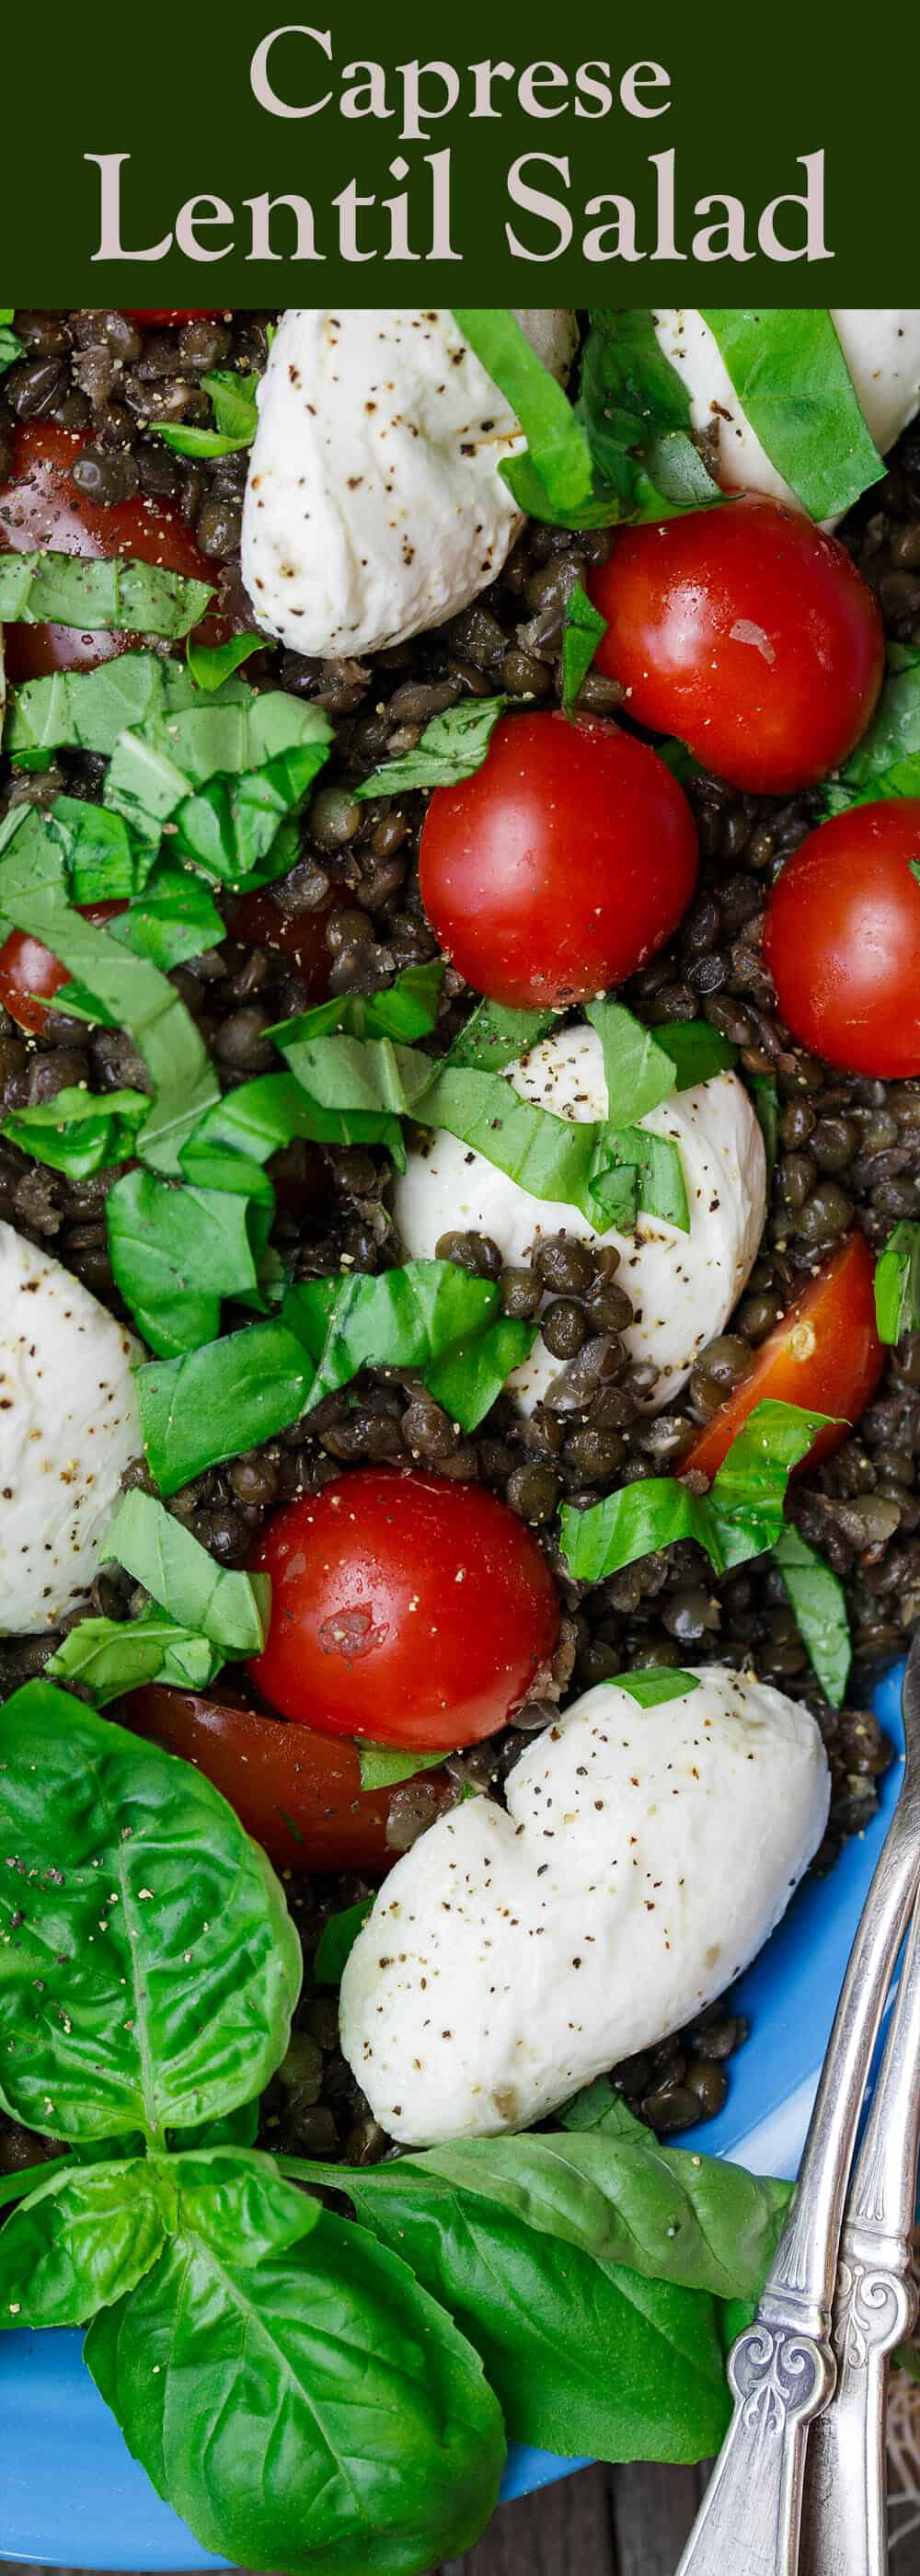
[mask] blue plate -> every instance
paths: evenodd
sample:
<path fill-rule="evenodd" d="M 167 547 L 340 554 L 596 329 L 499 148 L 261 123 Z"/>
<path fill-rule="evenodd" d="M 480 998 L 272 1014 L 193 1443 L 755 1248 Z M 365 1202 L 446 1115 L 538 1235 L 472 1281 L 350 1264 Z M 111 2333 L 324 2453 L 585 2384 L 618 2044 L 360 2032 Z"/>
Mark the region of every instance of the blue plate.
<path fill-rule="evenodd" d="M 99 2570 L 196 2570 L 225 2565 L 201 2549 L 187 2529 L 158 2497 L 124 2445 L 120 2433 L 83 2366 L 78 2333 L 9 2334 L 0 2347 L 0 2558 Z M 679 2141 L 733 2157 L 758 2171 L 795 2172 L 848 1951 L 899 1786 L 899 1764 L 894 1764 L 881 1783 L 881 1810 L 864 1836 L 849 1842 L 829 1879 L 806 1883 L 765 1951 L 737 1989 L 738 2006 L 751 2019 L 752 2038 L 732 2067 L 728 2102 L 719 2117 Z M 515 2497 L 567 2474 L 576 2463 L 533 2450 L 511 2449 L 502 2493 Z M 884 1679 L 874 1694 L 874 1706 L 887 1733 L 902 1747 L 899 1668 Z"/>

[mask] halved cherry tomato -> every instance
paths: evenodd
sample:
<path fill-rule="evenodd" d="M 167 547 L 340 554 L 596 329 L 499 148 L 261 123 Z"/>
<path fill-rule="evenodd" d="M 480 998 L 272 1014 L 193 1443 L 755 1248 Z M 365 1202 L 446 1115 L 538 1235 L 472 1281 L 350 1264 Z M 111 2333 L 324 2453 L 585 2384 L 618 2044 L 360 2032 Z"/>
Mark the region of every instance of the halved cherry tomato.
<path fill-rule="evenodd" d="M 681 1471 L 698 1470 L 712 1478 L 723 1461 L 730 1444 L 755 1406 L 765 1399 L 779 1399 L 841 1418 L 820 1432 L 797 1472 L 813 1467 L 840 1445 L 868 1405 L 885 1365 L 885 1353 L 877 1332 L 874 1297 L 874 1258 L 862 1233 L 855 1232 L 837 1249 L 755 1353 L 750 1371 L 715 1411 L 683 1461 Z"/>
<path fill-rule="evenodd" d="M 86 499 L 74 488 L 70 472 L 85 442 L 52 422 L 18 423 L 14 437 L 12 471 L 0 491 L 0 552 L 49 548 L 94 559 L 119 555 L 165 566 L 169 569 L 213 584 L 213 572 L 178 512 L 138 497 L 108 507 Z M 7 674 L 19 682 L 57 669 L 88 669 L 142 640 L 114 632 L 84 632 L 74 627 L 14 624 L 7 628 Z M 211 612 L 199 631 L 211 641 L 225 630 Z"/>
<path fill-rule="evenodd" d="M 622 981 L 658 949 L 676 926 L 693 893 L 698 869 L 696 832 L 687 799 L 669 771 L 651 750 L 615 725 L 540 711 L 500 721 L 481 769 L 455 787 L 434 790 L 420 845 L 420 886 L 427 912 L 446 954 L 473 987 L 498 1003 L 526 1007 L 586 1000 Z"/>
<path fill-rule="evenodd" d="M 325 1732 L 429 1751 L 459 1747 L 495 1732 L 525 1698 L 540 1667 L 555 1649 L 560 1603 L 548 1565 L 529 1529 L 506 1505 L 481 1487 L 397 1470 L 362 1468 L 278 1511 L 268 1524 L 255 1561 L 272 1577 L 272 1608 L 266 1647 L 249 1670 L 271 1705 Z"/>
<path fill-rule="evenodd" d="M 304 982 L 311 1003 L 327 997 L 333 958 L 326 942 L 326 925 L 332 905 L 331 899 L 318 910 L 293 914 L 284 912 L 267 889 L 259 889 L 243 896 L 234 907 L 230 922 L 231 936 L 249 948 L 266 948 L 283 956 Z"/>
<path fill-rule="evenodd" d="M 795 1036 L 806 1047 L 847 1071 L 884 1077 L 905 1078 L 920 1072 L 920 817 L 920 799 L 892 800 L 853 807 L 818 826 L 791 856 L 771 892 L 764 932 L 764 953 L 776 986 L 780 1010 Z"/>
<path fill-rule="evenodd" d="M 33 1035 L 43 1030 L 54 995 L 69 978 L 69 971 L 40 940 L 28 934 L 12 932 L 0 949 L 0 1002 L 23 1029 Z M 85 918 L 97 927 L 128 909 L 126 903 L 109 901 L 77 907 Z"/>
<path fill-rule="evenodd" d="M 879 606 L 841 545 L 817 528 L 801 510 L 766 496 L 746 493 L 718 507 L 623 531 L 605 564 L 591 572 L 586 587 L 609 625 L 595 655 L 599 669 L 628 687 L 630 714 L 653 729 L 677 735 L 706 767 L 742 790 L 782 792 L 816 783 L 845 758 L 865 728 L 879 693 L 884 669 L 884 637 Z"/>
<path fill-rule="evenodd" d="M 239 1704 L 153 1684 L 130 1695 L 125 1707 L 130 1726 L 142 1735 L 159 1740 L 203 1772 L 226 1797 L 245 1826 L 279 1866 L 320 1871 L 351 1869 L 382 1874 L 398 1856 L 385 1839 L 394 1790 L 361 1792 L 358 1759 L 353 1744 L 279 1722 Z M 446 1803 L 454 1793 L 441 1772 L 430 1775 L 438 1800 Z"/>
<path fill-rule="evenodd" d="M 220 318 L 224 308 L 198 309 L 180 309 L 176 308 L 150 309 L 122 308 L 128 318 L 141 323 L 155 326 L 181 324 L 195 319 Z"/>

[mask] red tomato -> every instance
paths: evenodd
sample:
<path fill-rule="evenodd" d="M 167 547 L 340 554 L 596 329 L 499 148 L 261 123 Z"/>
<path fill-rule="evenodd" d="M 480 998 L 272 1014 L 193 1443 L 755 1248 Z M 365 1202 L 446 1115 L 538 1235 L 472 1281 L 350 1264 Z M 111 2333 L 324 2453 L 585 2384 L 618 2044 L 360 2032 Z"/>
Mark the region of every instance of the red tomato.
<path fill-rule="evenodd" d="M 180 309 L 176 308 L 150 309 L 122 308 L 128 318 L 140 323 L 154 326 L 180 324 L 199 318 L 221 318 L 223 308 L 201 309 Z"/>
<path fill-rule="evenodd" d="M 750 1372 L 715 1411 L 682 1464 L 681 1473 L 696 1469 L 712 1478 L 749 1413 L 764 1399 L 778 1399 L 842 1418 L 839 1423 L 820 1432 L 797 1473 L 815 1466 L 841 1444 L 868 1404 L 884 1369 L 885 1352 L 877 1333 L 874 1297 L 874 1259 L 864 1236 L 856 1231 L 836 1250 L 756 1352 Z"/>
<path fill-rule="evenodd" d="M 332 898 L 319 910 L 291 914 L 283 912 L 269 890 L 263 889 L 244 895 L 234 907 L 230 925 L 232 937 L 249 948 L 263 947 L 283 956 L 304 982 L 311 1003 L 327 998 L 333 958 L 326 942 L 325 932 Z"/>
<path fill-rule="evenodd" d="M 293 1869 L 385 1871 L 398 1855 L 386 1842 L 386 1827 L 394 1790 L 361 1793 L 358 1759 L 353 1744 L 284 1724 L 242 1706 L 156 1684 L 129 1695 L 125 1710 L 132 1729 L 161 1742 L 205 1773 L 238 1813 L 244 1825 L 277 1864 Z M 454 1792 L 440 1771 L 430 1779 L 439 1803 L 446 1803 Z"/>
<path fill-rule="evenodd" d="M 784 1020 L 802 1045 L 847 1071 L 885 1077 L 906 1077 L 920 1073 L 920 882 L 912 870 L 920 868 L 920 799 L 894 800 L 851 808 L 820 825 L 790 858 L 772 890 L 766 920 L 763 945 Z"/>
<path fill-rule="evenodd" d="M 11 476 L 0 491 L 0 553 L 46 547 L 94 559 L 118 555 L 147 561 L 204 581 L 213 581 L 213 570 L 200 553 L 190 531 L 176 512 L 137 497 L 108 507 L 86 500 L 71 484 L 71 470 L 84 442 L 55 424 L 35 421 L 16 425 Z M 57 626 L 11 624 L 7 630 L 7 674 L 18 682 L 57 669 L 86 669 L 110 658 L 141 639 L 112 632 L 89 632 Z M 212 614 L 201 631 L 210 637 L 221 631 Z"/>
<path fill-rule="evenodd" d="M 249 1669 L 270 1704 L 318 1729 L 421 1750 L 453 1749 L 495 1732 L 521 1703 L 556 1641 L 560 1608 L 552 1575 L 531 1533 L 508 1507 L 480 1487 L 397 1470 L 362 1468 L 279 1511 L 268 1525 L 256 1562 L 272 1577 L 272 1612 L 266 1648 Z"/>
<path fill-rule="evenodd" d="M 683 791 L 653 751 L 614 725 L 543 712 L 500 721 L 481 769 L 456 787 L 434 790 L 419 848 L 422 898 L 443 949 L 471 985 L 500 1004 L 528 1007 L 585 1000 L 620 982 L 658 949 L 676 926 L 692 895 L 699 867 L 695 828 Z"/>
<path fill-rule="evenodd" d="M 609 626 L 595 656 L 600 669 L 628 687 L 630 713 L 645 725 L 678 736 L 708 768 L 739 789 L 781 793 L 816 783 L 847 756 L 869 720 L 884 676 L 884 637 L 879 607 L 842 547 L 796 508 L 765 496 L 747 493 L 722 506 L 622 532 L 605 564 L 590 574 L 587 587 Z"/>
<path fill-rule="evenodd" d="M 43 1030 L 48 1015 L 47 1007 L 63 983 L 69 980 L 69 971 L 42 942 L 28 934 L 12 932 L 0 950 L 0 1003 L 27 1033 L 38 1034 Z M 78 907 L 84 918 L 98 927 L 128 908 L 124 902 L 100 902 Z"/>

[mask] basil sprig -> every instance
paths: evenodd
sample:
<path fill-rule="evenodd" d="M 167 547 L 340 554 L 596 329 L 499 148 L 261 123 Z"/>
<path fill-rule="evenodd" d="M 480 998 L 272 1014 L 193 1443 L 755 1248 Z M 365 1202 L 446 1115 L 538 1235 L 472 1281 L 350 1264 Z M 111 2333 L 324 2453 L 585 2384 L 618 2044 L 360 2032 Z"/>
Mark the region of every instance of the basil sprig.
<path fill-rule="evenodd" d="M 520 699 L 501 695 L 490 698 L 472 698 L 440 713 L 427 724 L 415 749 L 392 758 L 353 790 L 357 800 L 458 783 L 474 774 L 485 760 L 496 723 L 509 706 L 522 704 Z"/>
<path fill-rule="evenodd" d="M 570 1573 L 578 1580 L 595 1584 L 638 1559 L 686 1538 L 698 1542 L 718 1575 L 771 1547 L 780 1535 L 789 1473 L 806 1455 L 829 1416 L 769 1398 L 755 1407 L 734 1439 L 708 1493 L 699 1496 L 674 1477 L 649 1478 L 621 1488 L 584 1510 L 564 1505 L 561 1514 L 561 1553 Z"/>
<path fill-rule="evenodd" d="M 158 565 L 117 556 L 95 559 L 45 550 L 0 554 L 0 623 L 53 623 L 90 630 L 116 629 L 177 639 L 185 637 L 202 618 L 214 594 L 212 586 Z"/>
<path fill-rule="evenodd" d="M 576 581 L 566 603 L 562 639 L 562 712 L 572 719 L 578 697 L 600 642 L 607 630 L 607 621 L 592 604 L 580 581 Z"/>
<path fill-rule="evenodd" d="M 201 388 L 211 398 L 214 421 L 214 429 L 197 424 L 150 422 L 153 430 L 173 452 L 195 458 L 214 459 L 244 450 L 253 443 L 258 423 L 257 397 L 259 378 L 232 370 L 215 369 L 201 376 Z"/>
<path fill-rule="evenodd" d="M 702 309 L 702 318 L 713 333 L 739 402 L 769 459 L 816 520 L 843 514 L 866 489 L 882 478 L 886 466 L 869 433 L 829 310 L 803 308 L 762 310 Z"/>
<path fill-rule="evenodd" d="M 205 2547 L 258 2571 L 282 2566 L 307 2576 L 415 2576 L 472 2546 L 495 2503 L 506 2434 L 573 2453 L 693 2459 L 717 2446 L 728 2416 L 722 2361 L 737 2299 L 755 2300 L 770 2265 L 789 2190 L 723 2163 L 659 2146 L 605 2084 L 589 2088 L 553 2133 L 463 2142 L 367 2170 L 276 2158 L 252 2147 L 254 2102 L 284 2056 L 301 1973 L 300 1948 L 277 1878 L 218 1793 L 190 1766 L 124 1732 L 44 1682 L 33 1682 L 0 1710 L 0 1858 L 0 1909 L 5 1965 L 0 1994 L 0 2099 L 27 2126 L 51 2124 L 72 2152 L 4 2186 L 3 2201 L 19 2200 L 0 2230 L 0 2322 L 7 2326 L 88 2325 L 84 2356 L 134 2455 Z M 338 1973 L 354 1922 L 329 1926 L 325 1971 Z M 344 2193 L 358 2217 L 342 2221 L 321 2207 L 316 2187 Z"/>
<path fill-rule="evenodd" d="M 903 1219 L 894 1228 L 877 1260 L 874 1279 L 876 1319 L 880 1341 L 888 1345 L 896 1345 L 904 1334 L 920 1330 L 920 1223 Z"/>

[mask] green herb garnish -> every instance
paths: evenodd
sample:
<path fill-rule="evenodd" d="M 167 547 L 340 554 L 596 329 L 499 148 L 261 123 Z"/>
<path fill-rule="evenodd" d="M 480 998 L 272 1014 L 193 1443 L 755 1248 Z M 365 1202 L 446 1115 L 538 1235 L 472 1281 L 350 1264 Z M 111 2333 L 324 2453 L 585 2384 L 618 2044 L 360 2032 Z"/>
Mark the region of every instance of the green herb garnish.
<path fill-rule="evenodd" d="M 687 1538 L 697 1541 L 719 1574 L 774 1545 L 783 1527 L 783 1509 L 789 1473 L 804 1458 L 830 1417 L 769 1398 L 754 1408 L 736 1436 L 707 1494 L 698 1497 L 676 1477 L 651 1478 L 621 1488 L 583 1511 L 564 1505 L 561 1514 L 563 1559 L 576 1579 L 595 1584 L 640 1558 Z"/>
<path fill-rule="evenodd" d="M 591 667 L 599 644 L 607 630 L 607 621 L 592 604 L 580 581 L 576 581 L 566 603 L 562 640 L 562 711 L 571 719 L 584 681 Z"/>
<path fill-rule="evenodd" d="M 499 695 L 491 698 L 471 698 L 439 714 L 426 725 L 416 749 L 398 756 L 379 768 L 353 790 L 357 800 L 457 783 L 474 774 L 485 761 L 495 724 L 510 705 L 520 705 L 521 700 Z"/>
<path fill-rule="evenodd" d="M 54 623 L 91 630 L 119 629 L 176 639 L 185 637 L 203 616 L 214 591 L 209 585 L 160 566 L 115 556 L 97 559 L 46 550 L 0 554 L 0 623 Z"/>
<path fill-rule="evenodd" d="M 894 1346 L 905 1334 L 920 1330 L 920 1223 L 904 1219 L 895 1226 L 876 1262 L 874 1287 L 877 1325 L 880 1341 Z"/>
<path fill-rule="evenodd" d="M 773 1559 L 779 1570 L 797 1625 L 821 1688 L 832 1705 L 839 1708 L 844 1698 L 852 1657 L 852 1648 L 844 1587 L 830 1565 L 812 1548 L 795 1525 L 787 1521 L 773 1545 Z"/>
<path fill-rule="evenodd" d="M 886 467 L 869 433 L 829 310 L 817 309 L 752 310 L 703 308 L 702 317 L 713 333 L 740 404 L 771 462 L 816 520 L 844 514 L 865 489 L 881 479 Z"/>

